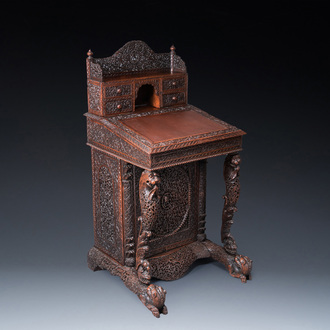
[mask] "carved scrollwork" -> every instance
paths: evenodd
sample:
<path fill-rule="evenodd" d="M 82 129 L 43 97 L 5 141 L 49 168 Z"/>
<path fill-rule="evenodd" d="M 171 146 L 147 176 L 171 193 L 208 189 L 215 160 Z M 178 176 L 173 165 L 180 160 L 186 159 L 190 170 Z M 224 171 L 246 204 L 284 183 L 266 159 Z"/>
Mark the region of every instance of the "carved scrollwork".
<path fill-rule="evenodd" d="M 230 234 L 231 227 L 233 223 L 233 218 L 234 214 L 237 210 L 236 204 L 238 200 L 240 191 L 239 173 L 240 167 L 240 157 L 238 153 L 234 154 L 230 154 L 226 157 L 224 165 L 224 177 L 226 189 L 226 193 L 223 197 L 225 201 L 222 216 L 221 240 L 224 245 L 224 249 L 230 254 L 235 255 L 237 251 L 237 246 L 234 237 Z"/>
<path fill-rule="evenodd" d="M 136 262 L 136 267 L 139 279 L 142 283 L 149 284 L 151 279 L 151 274 L 149 262 L 144 258 L 149 249 L 148 242 L 152 234 L 152 230 L 158 215 L 159 204 L 159 198 L 158 189 L 159 191 L 160 178 L 155 172 L 144 170 L 141 175 L 139 186 L 139 193 L 141 209 L 141 215 L 138 220 L 140 227 L 137 243 Z"/>
<path fill-rule="evenodd" d="M 104 58 L 94 58 L 91 60 L 90 73 L 92 77 L 100 79 L 120 75 L 126 73 L 135 74 L 133 73 L 170 70 L 170 65 L 171 61 L 170 57 L 170 53 L 154 53 L 152 49 L 145 43 L 139 40 L 135 40 L 127 43 L 112 55 L 112 56 Z M 174 55 L 173 62 L 175 72 L 186 72 L 186 67 L 184 62 L 178 55 Z"/>

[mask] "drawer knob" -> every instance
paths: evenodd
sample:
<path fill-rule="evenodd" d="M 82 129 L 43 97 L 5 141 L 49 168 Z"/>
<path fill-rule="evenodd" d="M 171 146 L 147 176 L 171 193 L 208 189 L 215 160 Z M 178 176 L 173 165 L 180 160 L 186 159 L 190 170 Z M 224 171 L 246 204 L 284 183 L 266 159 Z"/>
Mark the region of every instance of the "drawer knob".
<path fill-rule="evenodd" d="M 177 84 L 176 81 L 173 81 L 172 84 L 174 86 L 178 85 Z"/>
<path fill-rule="evenodd" d="M 173 96 L 172 99 L 173 101 L 177 101 L 177 97 L 175 96 Z"/>
<path fill-rule="evenodd" d="M 119 103 L 117 106 L 117 110 L 118 108 L 120 110 L 122 107 L 121 103 L 120 105 Z"/>
<path fill-rule="evenodd" d="M 118 93 L 116 94 L 121 94 L 122 90 L 121 88 L 118 88 L 116 92 Z"/>

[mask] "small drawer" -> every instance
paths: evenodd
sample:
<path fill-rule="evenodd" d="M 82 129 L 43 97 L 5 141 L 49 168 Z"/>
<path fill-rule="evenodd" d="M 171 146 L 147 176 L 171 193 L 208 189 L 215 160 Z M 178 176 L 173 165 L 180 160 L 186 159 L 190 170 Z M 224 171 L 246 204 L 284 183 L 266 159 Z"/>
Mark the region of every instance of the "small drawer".
<path fill-rule="evenodd" d="M 129 112 L 133 110 L 132 103 L 132 99 L 130 98 L 126 99 L 122 99 L 110 100 L 110 99 L 105 101 L 105 115 L 111 115 L 125 112 Z"/>
<path fill-rule="evenodd" d="M 171 79 L 163 80 L 163 91 L 178 89 L 181 89 L 185 87 L 185 80 L 182 76 L 182 78 Z"/>
<path fill-rule="evenodd" d="M 132 90 L 131 85 L 119 85 L 115 86 L 109 86 L 105 88 L 105 95 L 107 98 L 110 97 L 122 96 L 131 95 Z"/>
<path fill-rule="evenodd" d="M 178 92 L 180 93 L 175 93 L 163 94 L 163 105 L 164 107 L 172 105 L 181 104 L 185 102 L 185 93 L 183 92 Z"/>

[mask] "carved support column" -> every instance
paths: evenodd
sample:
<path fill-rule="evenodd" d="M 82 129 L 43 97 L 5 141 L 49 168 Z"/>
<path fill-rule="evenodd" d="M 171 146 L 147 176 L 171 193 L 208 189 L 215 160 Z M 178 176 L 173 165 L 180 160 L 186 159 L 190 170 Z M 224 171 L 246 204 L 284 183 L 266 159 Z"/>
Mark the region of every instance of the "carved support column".
<path fill-rule="evenodd" d="M 160 180 L 159 176 L 154 171 L 143 170 L 139 183 L 139 194 L 141 209 L 141 215 L 138 220 L 139 224 L 139 232 L 137 241 L 136 264 L 136 268 L 139 280 L 145 284 L 149 284 L 151 279 L 151 268 L 148 261 L 146 259 L 146 255 L 149 249 L 148 243 L 151 236 L 153 227 L 158 215 L 159 205 L 160 205 L 158 192 L 159 188 Z"/>
<path fill-rule="evenodd" d="M 207 160 L 205 159 L 200 161 L 199 162 L 199 211 L 198 215 L 199 217 L 198 226 L 198 230 L 197 239 L 200 241 L 204 241 L 206 238 L 205 230 L 206 206 L 206 170 Z"/>
<path fill-rule="evenodd" d="M 224 204 L 222 216 L 221 239 L 225 249 L 229 254 L 234 255 L 237 253 L 237 246 L 235 240 L 230 232 L 233 222 L 233 218 L 234 214 L 237 210 L 236 204 L 238 200 L 240 191 L 239 173 L 240 167 L 239 165 L 241 160 L 239 155 L 240 154 L 236 153 L 227 155 L 224 164 L 224 176 L 226 191 L 225 195 L 223 196 L 224 200 Z"/>
<path fill-rule="evenodd" d="M 133 165 L 129 163 L 122 161 L 122 174 L 123 204 L 123 210 L 125 234 L 124 239 L 125 244 L 124 248 L 125 252 L 125 265 L 131 267 L 135 265 L 135 253 L 134 220 L 134 207 L 133 184 L 132 180 L 133 176 Z"/>

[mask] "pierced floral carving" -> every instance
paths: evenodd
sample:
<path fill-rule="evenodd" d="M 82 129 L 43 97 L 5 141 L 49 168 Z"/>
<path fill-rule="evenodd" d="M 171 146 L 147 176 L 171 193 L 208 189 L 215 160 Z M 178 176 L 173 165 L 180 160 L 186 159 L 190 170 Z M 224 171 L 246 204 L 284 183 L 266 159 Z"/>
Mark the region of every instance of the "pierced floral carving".
<path fill-rule="evenodd" d="M 240 191 L 239 173 L 240 167 L 240 158 L 239 154 L 230 154 L 225 158 L 224 169 L 224 176 L 226 189 L 226 193 L 223 197 L 225 201 L 222 216 L 221 240 L 224 245 L 225 250 L 229 253 L 234 255 L 237 251 L 237 246 L 234 238 L 230 232 L 233 222 L 233 218 L 234 214 L 237 210 L 236 204 L 238 200 Z"/>
<path fill-rule="evenodd" d="M 139 194 L 141 209 L 141 215 L 138 220 L 140 229 L 139 232 L 137 244 L 136 263 L 136 267 L 140 281 L 146 284 L 150 283 L 151 275 L 149 263 L 145 258 L 145 257 L 149 249 L 148 242 L 158 215 L 159 203 L 159 197 L 158 193 L 160 181 L 159 176 L 154 172 L 146 170 L 142 172 L 142 174 L 139 183 Z"/>
<path fill-rule="evenodd" d="M 170 58 L 170 53 L 154 53 L 152 49 L 147 44 L 142 41 L 136 40 L 138 41 L 131 41 L 127 43 L 110 57 L 102 58 L 91 58 L 91 68 L 90 66 L 91 77 L 102 80 L 105 78 L 121 75 L 127 73 L 131 74 L 145 72 L 161 71 L 166 71 L 170 72 L 171 59 Z M 173 62 L 174 72 L 186 72 L 186 65 L 178 55 L 174 55 Z"/>

